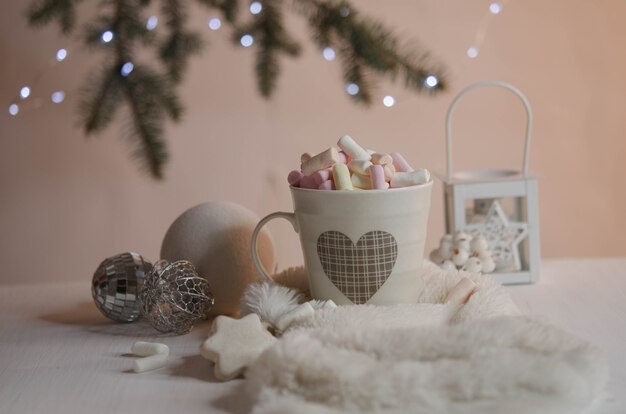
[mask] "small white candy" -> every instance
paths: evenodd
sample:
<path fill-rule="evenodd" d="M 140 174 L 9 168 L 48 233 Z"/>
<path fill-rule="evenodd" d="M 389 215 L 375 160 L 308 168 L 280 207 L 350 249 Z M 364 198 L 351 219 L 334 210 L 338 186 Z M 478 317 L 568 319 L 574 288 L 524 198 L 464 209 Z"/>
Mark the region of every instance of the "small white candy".
<path fill-rule="evenodd" d="M 276 327 L 279 331 L 283 332 L 295 321 L 309 316 L 314 314 L 314 309 L 309 302 L 305 302 L 294 309 L 281 316 L 276 323 Z"/>
<path fill-rule="evenodd" d="M 350 171 L 361 175 L 369 175 L 369 168 L 373 165 L 371 161 L 367 160 L 363 160 L 353 159 L 347 164 Z"/>
<path fill-rule="evenodd" d="M 345 153 L 349 155 L 351 159 L 356 160 L 370 160 L 371 156 L 369 152 L 358 144 L 351 136 L 345 135 L 340 138 L 337 144 Z"/>
<path fill-rule="evenodd" d="M 452 303 L 461 305 L 466 303 L 475 292 L 478 288 L 478 285 L 468 278 L 464 277 L 449 291 L 447 296 L 444 301 L 445 304 Z"/>
<path fill-rule="evenodd" d="M 470 247 L 471 251 L 478 253 L 482 252 L 487 251 L 488 247 L 488 243 L 486 239 L 482 234 L 478 234 L 477 236 L 472 239 L 470 243 Z"/>
<path fill-rule="evenodd" d="M 481 262 L 479 258 L 475 257 L 470 257 L 464 265 L 462 269 L 463 270 L 474 273 L 480 272 L 482 268 L 481 267 Z"/>
<path fill-rule="evenodd" d="M 131 352 L 135 355 L 144 357 L 145 356 L 149 356 L 157 354 L 162 354 L 169 355 L 169 348 L 166 344 L 138 341 L 133 344 L 131 348 Z"/>
<path fill-rule="evenodd" d="M 496 266 L 495 261 L 490 258 L 486 258 L 486 259 L 481 258 L 481 269 L 483 273 L 490 273 L 494 271 Z"/>
<path fill-rule="evenodd" d="M 441 269 L 449 271 L 453 270 L 457 270 L 456 266 L 454 264 L 451 260 L 446 260 L 440 265 Z"/>
<path fill-rule="evenodd" d="M 458 248 L 459 247 L 455 247 L 452 251 L 453 255 L 452 254 L 452 259 L 453 263 L 457 266 L 463 266 L 467 261 L 469 257 L 469 254 L 467 250 Z"/>
<path fill-rule="evenodd" d="M 426 169 L 419 169 L 411 172 L 395 172 L 391 180 L 391 187 L 396 188 L 406 187 L 416 185 L 420 185 L 425 184 L 429 182 L 431 178 L 430 172 Z"/>
<path fill-rule="evenodd" d="M 139 373 L 147 371 L 152 370 L 158 369 L 166 366 L 168 355 L 164 354 L 157 353 L 157 354 L 136 359 L 133 364 L 133 368 L 134 372 Z"/>

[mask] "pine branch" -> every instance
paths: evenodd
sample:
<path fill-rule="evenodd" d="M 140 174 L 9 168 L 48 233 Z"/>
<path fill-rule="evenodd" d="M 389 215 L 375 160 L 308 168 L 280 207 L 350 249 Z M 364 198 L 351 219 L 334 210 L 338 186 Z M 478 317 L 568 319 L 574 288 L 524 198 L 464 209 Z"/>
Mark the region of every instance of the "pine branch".
<path fill-rule="evenodd" d="M 182 0 L 160 0 L 161 13 L 164 17 L 166 34 L 160 36 L 147 30 L 143 13 L 152 0 L 99 0 L 97 14 L 85 27 L 81 34 L 86 45 L 105 54 L 105 63 L 97 75 L 87 79 L 81 102 L 82 122 L 87 135 L 101 131 L 110 125 L 120 106 L 126 104 L 133 124 L 128 136 L 136 143 L 133 153 L 148 169 L 153 177 L 162 178 L 167 155 L 163 134 L 164 124 L 168 118 L 178 121 L 183 113 L 176 91 L 176 86 L 182 79 L 190 57 L 201 49 L 202 43 L 197 33 L 187 30 L 187 3 Z M 292 0 L 297 12 L 305 18 L 312 32 L 313 42 L 320 48 L 333 47 L 339 54 L 344 81 L 359 86 L 359 92 L 350 96 L 358 103 L 367 104 L 372 102 L 374 89 L 378 80 L 384 77 L 394 80 L 403 79 L 405 88 L 421 91 L 437 92 L 445 87 L 440 68 L 430 62 L 428 55 L 414 46 L 404 48 L 390 30 L 373 20 L 363 17 L 346 1 L 324 0 Z M 218 11 L 233 30 L 233 40 L 238 43 L 243 33 L 254 36 L 256 52 L 255 71 L 260 95 L 270 97 L 275 90 L 280 72 L 280 62 L 283 55 L 294 57 L 300 53 L 300 45 L 285 28 L 284 0 L 262 0 L 262 10 L 243 25 L 238 20 L 239 0 L 197 0 L 199 4 Z M 75 5 L 82 0 L 33 0 L 28 11 L 30 25 L 38 26 L 56 21 L 65 33 L 70 33 L 76 24 Z M 136 61 L 137 51 L 139 45 L 153 49 L 166 70 L 157 70 Z M 425 87 L 425 79 L 432 74 L 438 77 L 438 85 Z M 104 42 L 102 36 L 105 31 L 111 31 L 113 38 Z"/>
<path fill-rule="evenodd" d="M 183 30 L 187 19 L 185 7 L 179 0 L 163 0 L 162 10 L 164 15 L 168 16 L 166 24 L 170 32 L 168 38 L 160 45 L 159 56 L 168 69 L 170 77 L 173 81 L 178 82 L 182 79 L 182 75 L 187 67 L 189 57 L 199 52 L 202 47 L 202 41 L 197 33 Z"/>
<path fill-rule="evenodd" d="M 104 130 L 110 123 L 113 118 L 118 107 L 119 102 L 123 99 L 123 85 L 118 64 L 109 67 L 105 67 L 97 78 L 88 80 L 83 88 L 82 98 L 79 108 L 82 114 L 82 124 L 87 135 Z"/>
<path fill-rule="evenodd" d="M 233 39 L 234 43 L 239 43 L 241 36 L 245 34 L 251 34 L 258 45 L 255 68 L 257 79 L 257 85 L 262 96 L 269 98 L 275 89 L 276 81 L 280 71 L 279 55 L 284 54 L 293 57 L 299 56 L 300 50 L 300 45 L 294 41 L 286 31 L 283 25 L 283 17 L 281 12 L 282 0 L 264 0 L 262 10 L 252 23 L 241 27 L 235 32 Z"/>
<path fill-rule="evenodd" d="M 73 30 L 76 21 L 75 4 L 78 0 L 37 0 L 31 4 L 27 13 L 30 24 L 34 26 L 42 26 L 50 22 L 55 19 L 58 20 L 60 26 L 63 33 L 68 34 Z"/>
<path fill-rule="evenodd" d="M 419 91 L 437 92 L 444 89 L 446 85 L 440 74 L 438 84 L 433 87 L 426 86 L 425 80 L 429 75 L 441 73 L 441 69 L 430 63 L 427 53 L 418 54 L 404 49 L 392 32 L 379 23 L 363 17 L 347 2 L 338 2 L 323 0 L 296 0 L 298 11 L 306 17 L 313 34 L 313 39 L 320 48 L 332 47 L 339 51 L 342 62 L 344 80 L 349 83 L 354 83 L 359 86 L 359 93 L 351 96 L 356 102 L 370 104 L 372 100 L 372 83 L 367 81 L 367 73 L 372 72 L 395 80 L 399 75 L 403 76 L 405 87 Z M 410 50 L 416 50 L 415 46 Z"/>

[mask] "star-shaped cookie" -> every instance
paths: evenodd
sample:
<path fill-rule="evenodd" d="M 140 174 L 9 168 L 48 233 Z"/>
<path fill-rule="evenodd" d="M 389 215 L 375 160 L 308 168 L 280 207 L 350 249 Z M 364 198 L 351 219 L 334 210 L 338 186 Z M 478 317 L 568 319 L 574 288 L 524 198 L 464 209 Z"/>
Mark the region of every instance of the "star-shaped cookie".
<path fill-rule="evenodd" d="M 200 349 L 201 355 L 215 363 L 214 370 L 216 378 L 222 381 L 230 380 L 242 374 L 249 365 L 253 363 L 264 350 L 275 342 L 276 338 L 272 336 L 262 324 L 258 315 L 250 314 L 240 319 L 235 319 L 224 316 L 219 316 L 214 320 L 213 333 L 203 344 Z"/>

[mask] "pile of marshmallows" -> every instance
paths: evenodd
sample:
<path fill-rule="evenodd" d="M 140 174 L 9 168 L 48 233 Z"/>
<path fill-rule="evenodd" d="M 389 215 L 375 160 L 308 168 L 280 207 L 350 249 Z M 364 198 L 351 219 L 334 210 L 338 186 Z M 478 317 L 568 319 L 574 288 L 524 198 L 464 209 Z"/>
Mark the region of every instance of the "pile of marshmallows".
<path fill-rule="evenodd" d="M 332 147 L 316 155 L 306 153 L 301 156 L 301 170 L 292 170 L 288 176 L 288 181 L 291 186 L 310 189 L 329 190 L 365 190 L 372 189 L 379 190 L 391 188 L 397 188 L 425 184 L 430 181 L 430 172 L 425 169 L 414 170 L 399 153 L 380 153 L 363 148 L 352 138 L 346 135 L 340 138 L 337 145 L 341 150 Z"/>
<path fill-rule="evenodd" d="M 472 235 L 459 230 L 455 235 L 447 234 L 443 236 L 440 242 L 439 248 L 432 251 L 430 255 L 430 260 L 445 270 L 464 270 L 470 272 L 477 272 L 490 273 L 495 270 L 496 265 L 486 239 L 482 234 Z"/>

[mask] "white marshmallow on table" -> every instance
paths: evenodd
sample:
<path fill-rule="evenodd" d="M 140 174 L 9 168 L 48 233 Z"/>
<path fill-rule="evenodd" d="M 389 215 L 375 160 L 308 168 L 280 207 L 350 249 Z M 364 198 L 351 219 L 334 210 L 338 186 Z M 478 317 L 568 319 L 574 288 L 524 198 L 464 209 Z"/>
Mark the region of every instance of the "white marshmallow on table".
<path fill-rule="evenodd" d="M 143 357 L 152 355 L 156 354 L 160 354 L 169 355 L 169 348 L 167 345 L 160 343 L 145 342 L 141 341 L 138 341 L 133 344 L 131 348 L 131 352 L 135 355 Z"/>
<path fill-rule="evenodd" d="M 147 371 L 152 370 L 158 369 L 166 366 L 167 362 L 168 354 L 164 353 L 158 353 L 152 355 L 136 359 L 133 363 L 133 368 L 134 372 L 139 373 Z"/>
<path fill-rule="evenodd" d="M 468 301 L 471 296 L 478 288 L 477 284 L 472 281 L 471 279 L 464 277 L 449 291 L 444 301 L 445 304 L 453 303 L 454 304 L 464 304 Z"/>
<path fill-rule="evenodd" d="M 340 158 L 337 148 L 332 147 L 314 156 L 308 160 L 301 164 L 301 169 L 302 173 L 306 176 L 308 176 L 319 170 L 323 170 L 332 166 L 340 160 Z"/>
<path fill-rule="evenodd" d="M 234 378 L 242 374 L 249 365 L 253 363 L 264 350 L 277 340 L 265 328 L 257 314 L 251 313 L 240 319 L 235 319 L 222 315 L 217 317 L 214 322 L 214 332 L 203 344 L 200 349 L 200 354 L 205 358 L 214 362 L 214 372 L 217 379 L 224 381 Z"/>
<path fill-rule="evenodd" d="M 415 170 L 411 172 L 399 172 L 396 166 L 396 171 L 391 180 L 391 187 L 396 188 L 425 184 L 429 182 L 431 177 L 429 171 L 425 169 L 421 169 Z"/>
<path fill-rule="evenodd" d="M 345 135 L 340 138 L 337 144 L 345 153 L 349 155 L 351 159 L 356 160 L 370 160 L 371 156 L 369 152 L 364 148 L 359 145 L 351 136 Z"/>
<path fill-rule="evenodd" d="M 372 164 L 373 165 L 371 161 L 367 160 L 351 160 L 347 165 L 350 171 L 361 175 L 368 175 L 369 173 L 369 168 Z"/>
<path fill-rule="evenodd" d="M 371 189 L 371 182 L 370 177 L 356 173 L 351 174 L 351 180 L 353 187 L 363 189 Z"/>
<path fill-rule="evenodd" d="M 351 179 L 350 173 L 346 164 L 337 163 L 332 166 L 333 179 L 335 186 L 336 190 L 353 190 L 354 188 Z"/>
<path fill-rule="evenodd" d="M 284 332 L 291 324 L 297 320 L 301 319 L 306 318 L 314 314 L 314 309 L 310 303 L 306 302 L 299 305 L 299 306 L 284 314 L 279 318 L 276 324 L 276 328 L 281 332 Z"/>

